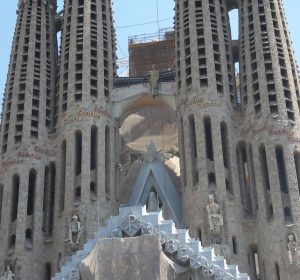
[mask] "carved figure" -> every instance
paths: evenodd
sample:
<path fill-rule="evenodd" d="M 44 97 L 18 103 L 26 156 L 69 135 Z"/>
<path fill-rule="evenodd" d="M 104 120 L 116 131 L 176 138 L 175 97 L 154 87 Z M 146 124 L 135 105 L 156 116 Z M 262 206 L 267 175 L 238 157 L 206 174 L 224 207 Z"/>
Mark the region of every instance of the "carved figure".
<path fill-rule="evenodd" d="M 74 239 L 76 240 L 75 243 L 78 244 L 80 243 L 81 231 L 81 223 L 78 216 L 77 215 L 73 215 L 71 220 L 69 224 L 69 238 L 70 244 L 74 244 Z"/>
<path fill-rule="evenodd" d="M 69 275 L 70 279 L 71 280 L 75 280 L 79 279 L 79 270 L 76 268 L 72 268 L 72 269 Z"/>
<path fill-rule="evenodd" d="M 152 190 L 149 194 L 147 207 L 147 211 L 150 212 L 158 212 L 159 210 L 159 203 L 155 193 Z"/>
<path fill-rule="evenodd" d="M 149 82 L 152 92 L 152 96 L 155 97 L 157 95 L 158 91 L 159 75 L 159 70 L 156 70 L 155 68 L 155 64 L 152 65 L 152 70 L 149 71 L 150 75 L 150 78 Z"/>
<path fill-rule="evenodd" d="M 132 237 L 141 229 L 141 222 L 139 218 L 133 213 L 130 213 L 128 216 L 123 219 L 121 226 L 122 231 L 123 231 L 128 235 Z"/>
<path fill-rule="evenodd" d="M 9 264 L 6 269 L 2 275 L 0 279 L 1 280 L 13 280 L 15 275 L 14 275 L 10 269 L 10 268 Z"/>
<path fill-rule="evenodd" d="M 151 224 L 149 223 L 142 223 L 141 227 L 142 233 L 143 234 L 153 234 L 154 232 L 154 230 Z"/>
<path fill-rule="evenodd" d="M 209 203 L 206 207 L 207 212 L 208 216 L 208 220 L 209 226 L 210 231 L 214 237 L 220 237 L 223 225 L 223 218 L 220 212 L 220 208 L 218 204 L 214 202 L 214 197 L 213 195 L 209 195 Z"/>
<path fill-rule="evenodd" d="M 288 237 L 287 245 L 288 251 L 288 256 L 289 264 L 293 264 L 295 261 L 297 253 L 297 244 L 296 239 L 294 234 L 289 234 Z"/>

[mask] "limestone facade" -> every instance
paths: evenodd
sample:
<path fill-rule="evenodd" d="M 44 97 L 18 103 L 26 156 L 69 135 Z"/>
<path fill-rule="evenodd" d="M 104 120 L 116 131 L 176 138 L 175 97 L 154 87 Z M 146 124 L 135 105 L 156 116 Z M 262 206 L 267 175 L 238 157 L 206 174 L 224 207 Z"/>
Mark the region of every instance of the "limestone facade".
<path fill-rule="evenodd" d="M 224 226 L 221 242 L 231 247 L 229 254 L 230 258 L 239 264 L 242 270 L 248 271 L 251 279 L 297 279 L 287 257 L 287 236 L 291 233 L 298 235 L 299 227 L 299 159 L 299 79 L 284 16 L 282 1 L 216 1 L 209 1 L 176 1 L 176 22 L 175 26 L 178 100 L 178 115 L 181 167 L 183 171 L 182 182 L 182 197 L 184 221 L 205 244 L 213 242 L 211 234 L 207 229 L 205 206 L 208 202 L 208 195 L 214 194 L 223 214 Z M 240 36 L 239 42 L 231 42 L 228 13 L 233 8 L 239 8 Z M 239 62 L 239 77 L 234 78 L 233 66 L 233 62 Z M 235 91 L 235 79 L 240 83 Z"/>
<path fill-rule="evenodd" d="M 16 279 L 48 280 L 61 266 L 65 259 L 81 248 L 119 207 L 120 186 L 119 160 L 123 147 L 119 128 L 127 115 L 147 104 L 168 106 L 177 112 L 181 174 L 181 199 L 183 224 L 194 238 L 198 238 L 204 246 L 214 245 L 230 262 L 239 264 L 240 271 L 249 273 L 251 279 L 278 280 L 296 280 L 299 273 L 298 238 L 300 234 L 300 158 L 299 79 L 281 0 L 175 0 L 175 82 L 159 83 L 157 97 L 153 98 L 149 86 L 144 84 L 115 88 L 115 37 L 110 0 L 65 0 L 62 20 L 57 15 L 55 0 L 20 0 L 2 114 L 1 133 L 0 214 L 0 273 L 10 264 Z M 222 215 L 221 229 L 216 236 L 210 231 L 207 207 L 211 194 L 219 207 L 217 215 Z M 228 13 L 232 9 L 239 9 L 240 37 L 238 42 L 232 42 Z M 82 226 L 80 244 L 69 244 L 69 223 L 76 214 Z M 61 51 L 57 51 L 56 32 L 62 30 Z M 234 62 L 239 62 L 239 74 L 237 78 L 234 69 Z"/>

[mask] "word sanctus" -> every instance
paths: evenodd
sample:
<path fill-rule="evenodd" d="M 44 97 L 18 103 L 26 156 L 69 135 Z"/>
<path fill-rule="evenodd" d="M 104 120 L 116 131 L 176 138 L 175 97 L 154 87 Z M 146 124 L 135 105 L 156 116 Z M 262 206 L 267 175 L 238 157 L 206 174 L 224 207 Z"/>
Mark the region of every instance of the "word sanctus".
<path fill-rule="evenodd" d="M 80 111 L 75 115 L 70 117 L 63 120 L 63 124 L 64 126 L 75 122 L 79 122 L 85 120 L 89 118 L 99 119 L 103 116 L 105 116 L 109 117 L 109 114 L 105 111 L 103 109 L 99 108 L 96 107 L 94 111 Z"/>
<path fill-rule="evenodd" d="M 214 107 L 220 107 L 224 104 L 223 103 L 217 100 L 212 99 L 208 100 L 204 100 L 203 98 L 199 97 L 194 97 L 193 99 L 189 101 L 186 99 L 182 100 L 180 104 L 180 107 L 184 107 L 184 109 L 186 109 L 192 106 L 192 105 L 196 105 L 201 108 Z"/>
<path fill-rule="evenodd" d="M 254 135 L 255 135 L 261 132 L 266 131 L 271 136 L 277 136 L 286 135 L 288 140 L 291 142 L 298 143 L 300 143 L 300 138 L 295 135 L 295 132 L 289 130 L 285 128 L 277 128 L 273 125 L 265 125 L 258 127 L 253 124 L 250 125 L 250 126 L 243 130 L 242 129 L 241 135 L 244 136 L 248 134 L 250 132 Z"/>

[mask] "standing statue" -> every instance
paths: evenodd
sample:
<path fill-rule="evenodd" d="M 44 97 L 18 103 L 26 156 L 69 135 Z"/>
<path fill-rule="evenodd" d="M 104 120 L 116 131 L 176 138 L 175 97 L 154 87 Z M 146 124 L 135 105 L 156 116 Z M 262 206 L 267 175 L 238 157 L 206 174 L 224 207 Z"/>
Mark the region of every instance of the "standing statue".
<path fill-rule="evenodd" d="M 81 231 L 81 224 L 78 216 L 77 215 L 73 215 L 71 220 L 69 224 L 69 240 L 71 245 L 75 244 L 79 244 L 80 243 Z M 74 239 L 76 240 L 74 244 Z"/>
<path fill-rule="evenodd" d="M 151 191 L 149 194 L 147 206 L 147 211 L 150 212 L 158 212 L 159 210 L 159 202 L 155 193 L 156 192 Z"/>
<path fill-rule="evenodd" d="M 14 275 L 10 269 L 10 267 L 8 264 L 7 267 L 3 274 L 2 275 L 0 279 L 1 280 L 13 280 L 15 275 Z"/>
<path fill-rule="evenodd" d="M 289 264 L 293 264 L 295 262 L 297 253 L 297 244 L 296 239 L 294 234 L 289 234 L 288 237 L 287 246 L 288 252 L 288 256 Z"/>
<path fill-rule="evenodd" d="M 220 212 L 220 208 L 218 204 L 214 202 L 214 197 L 213 195 L 209 195 L 209 203 L 206 207 L 207 212 L 208 216 L 208 222 L 210 231 L 213 237 L 214 243 L 218 242 L 217 241 L 221 236 L 223 224 L 223 218 L 221 213 Z"/>
<path fill-rule="evenodd" d="M 155 64 L 152 65 L 152 70 L 149 71 L 150 75 L 150 82 L 149 80 L 150 87 L 152 91 L 152 96 L 155 97 L 158 93 L 159 76 L 159 70 L 156 70 L 155 68 Z"/>

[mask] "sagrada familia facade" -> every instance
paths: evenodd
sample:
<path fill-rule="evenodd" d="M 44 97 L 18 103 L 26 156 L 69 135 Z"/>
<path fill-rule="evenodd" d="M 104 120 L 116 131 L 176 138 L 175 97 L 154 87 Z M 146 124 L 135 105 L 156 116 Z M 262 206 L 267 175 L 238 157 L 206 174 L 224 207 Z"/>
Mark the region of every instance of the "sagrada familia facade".
<path fill-rule="evenodd" d="M 17 9 L 17 20 L 12 47 L 1 121 L 0 154 L 0 279 L 30 280 L 67 279 L 185 279 L 298 280 L 300 273 L 300 118 L 300 87 L 298 71 L 284 12 L 282 0 L 175 0 L 174 69 L 165 76 L 153 67 L 148 78 L 119 78 L 116 73 L 116 41 L 113 20 L 113 6 L 110 0 L 65 0 L 63 12 L 57 13 L 56 0 L 20 0 Z M 133 186 L 125 184 L 121 160 L 125 147 L 119 129 L 126 117 L 149 104 L 175 111 L 178 130 L 180 169 L 180 183 L 176 185 L 168 172 L 163 158 L 151 142 L 143 157 Z M 232 40 L 228 12 L 234 9 L 239 10 L 239 40 Z M 62 31 L 60 50 L 57 41 L 57 31 Z M 235 63 L 239 63 L 239 73 L 235 73 Z M 132 158 L 127 164 L 129 170 L 134 162 Z"/>

